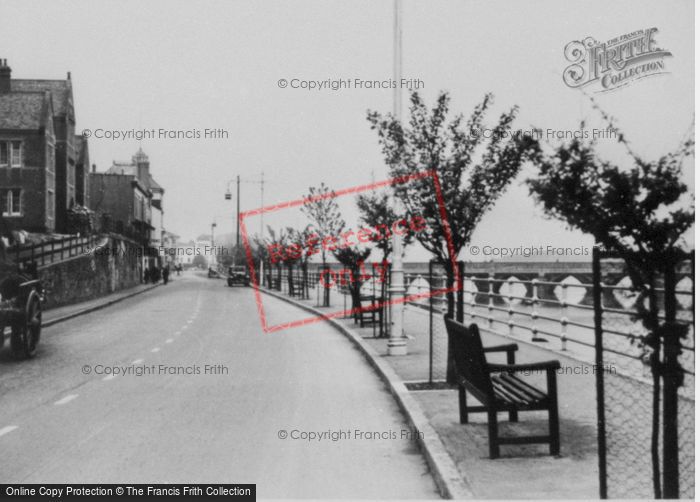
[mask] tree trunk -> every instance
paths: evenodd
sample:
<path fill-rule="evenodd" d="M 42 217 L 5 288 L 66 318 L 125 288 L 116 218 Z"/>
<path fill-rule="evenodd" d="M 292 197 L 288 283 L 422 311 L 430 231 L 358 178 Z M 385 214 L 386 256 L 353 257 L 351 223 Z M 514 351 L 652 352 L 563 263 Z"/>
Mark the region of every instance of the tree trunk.
<path fill-rule="evenodd" d="M 328 284 L 324 284 L 323 295 L 323 307 L 330 307 L 330 287 Z M 322 269 L 326 275 L 326 280 L 329 274 L 328 274 L 327 270 L 330 270 L 326 264 L 325 254 L 324 252 L 323 258 Z"/>
<path fill-rule="evenodd" d="M 288 293 L 290 297 L 294 297 L 294 285 L 293 268 L 293 264 L 288 264 L 290 265 L 287 265 L 288 272 L 287 276 L 288 288 Z"/>
<path fill-rule="evenodd" d="M 302 266 L 302 298 L 305 299 L 309 299 L 308 274 L 308 267 L 307 263 L 303 263 Z"/>

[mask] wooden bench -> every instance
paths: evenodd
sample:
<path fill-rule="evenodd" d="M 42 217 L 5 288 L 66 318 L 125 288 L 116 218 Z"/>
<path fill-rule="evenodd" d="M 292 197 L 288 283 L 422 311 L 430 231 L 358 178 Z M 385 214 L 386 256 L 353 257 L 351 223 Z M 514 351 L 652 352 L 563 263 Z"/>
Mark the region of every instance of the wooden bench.
<path fill-rule="evenodd" d="M 379 299 L 372 295 L 364 295 L 360 296 L 360 310 L 356 311 L 355 316 L 355 324 L 359 321 L 362 328 L 364 328 L 366 324 L 373 325 L 376 323 L 382 324 L 383 318 L 383 308 L 380 307 Z"/>
<path fill-rule="evenodd" d="M 488 418 L 489 453 L 491 459 L 499 457 L 499 445 L 510 444 L 548 443 L 550 455 L 559 455 L 560 449 L 556 373 L 560 366 L 560 362 L 556 360 L 527 364 L 515 364 L 515 353 L 518 344 L 510 344 L 487 348 L 483 347 L 478 327 L 474 324 L 468 327 L 445 316 L 447 330 L 453 354 L 458 383 L 460 422 L 467 423 L 469 412 L 487 412 Z M 498 437 L 498 412 L 508 412 L 510 422 L 518 422 L 518 411 L 534 411 L 547 410 L 549 415 L 549 426 L 548 435 L 518 437 Z M 546 370 L 547 382 L 547 392 L 541 390 L 514 375 L 519 372 L 537 372 Z M 507 364 L 495 364 L 487 362 L 485 353 L 507 351 Z M 481 406 L 467 406 L 467 391 L 483 405 Z"/>

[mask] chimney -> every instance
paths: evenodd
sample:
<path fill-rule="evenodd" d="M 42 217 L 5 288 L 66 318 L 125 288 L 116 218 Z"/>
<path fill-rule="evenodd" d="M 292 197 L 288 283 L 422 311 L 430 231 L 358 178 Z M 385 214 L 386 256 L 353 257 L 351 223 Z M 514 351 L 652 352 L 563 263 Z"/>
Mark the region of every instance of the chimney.
<path fill-rule="evenodd" d="M 0 59 L 0 93 L 7 93 L 11 92 L 11 68 L 7 64 L 7 59 Z"/>
<path fill-rule="evenodd" d="M 71 81 L 69 80 L 71 80 L 71 73 L 69 70 L 67 73 L 67 80 Z"/>
<path fill-rule="evenodd" d="M 95 173 L 96 173 L 96 164 L 92 164 L 92 172 Z"/>
<path fill-rule="evenodd" d="M 138 151 L 132 158 L 132 162 L 136 164 L 137 168 L 136 176 L 144 185 L 148 186 L 150 162 L 148 157 L 143 151 L 140 146 Z"/>

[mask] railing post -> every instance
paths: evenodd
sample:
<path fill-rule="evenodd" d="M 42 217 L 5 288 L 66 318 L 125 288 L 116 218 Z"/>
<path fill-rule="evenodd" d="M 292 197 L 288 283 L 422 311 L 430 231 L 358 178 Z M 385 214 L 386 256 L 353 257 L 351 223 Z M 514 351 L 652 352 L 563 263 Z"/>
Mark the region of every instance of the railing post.
<path fill-rule="evenodd" d="M 475 321 L 477 301 L 478 292 L 478 288 L 476 280 L 476 276 L 472 275 L 470 279 L 476 290 L 472 295 L 472 301 L 470 302 L 471 306 L 470 313 L 471 322 L 473 323 Z"/>
<path fill-rule="evenodd" d="M 665 309 L 665 318 L 663 334 L 663 413 L 663 497 L 667 499 L 679 499 L 678 403 L 678 388 L 682 383 L 683 374 L 678 362 L 678 356 L 681 351 L 680 345 L 681 327 L 676 324 L 675 266 L 675 262 L 667 263 L 664 277 Z"/>
<path fill-rule="evenodd" d="M 602 325 L 602 297 L 600 255 L 599 247 L 593 246 L 593 295 L 595 338 L 595 363 L 597 419 L 598 431 L 597 443 L 598 451 L 599 495 L 601 499 L 607 499 L 607 462 L 604 384 L 603 358 Z"/>
<path fill-rule="evenodd" d="M 531 328 L 532 334 L 531 342 L 543 342 L 547 340 L 537 336 L 538 334 L 537 320 L 539 316 L 537 309 L 539 303 L 538 290 L 538 284 L 539 282 L 537 278 L 533 278 L 531 282 L 532 286 L 532 310 L 531 314 L 532 322 Z"/>
<path fill-rule="evenodd" d="M 494 293 L 493 289 L 494 283 L 494 274 L 490 272 L 488 279 L 488 311 L 487 326 L 489 330 L 492 330 L 493 321 Z"/>
<path fill-rule="evenodd" d="M 562 289 L 561 308 L 561 333 L 560 337 L 561 343 L 561 350 L 566 352 L 567 333 L 568 317 L 567 319 L 568 301 L 568 286 L 565 282 L 560 283 Z"/>
<path fill-rule="evenodd" d="M 514 335 L 513 316 L 514 312 L 513 309 L 513 281 L 512 277 L 508 277 L 508 323 L 509 335 L 512 336 Z"/>

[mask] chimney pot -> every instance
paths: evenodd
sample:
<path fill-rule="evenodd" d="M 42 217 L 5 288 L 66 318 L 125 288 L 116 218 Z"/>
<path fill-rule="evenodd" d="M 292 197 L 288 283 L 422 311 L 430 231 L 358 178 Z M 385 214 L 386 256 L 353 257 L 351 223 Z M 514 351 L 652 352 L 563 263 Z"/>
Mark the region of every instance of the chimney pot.
<path fill-rule="evenodd" d="M 11 68 L 7 64 L 7 60 L 2 58 L 2 65 L 0 65 L 0 93 L 9 93 L 11 90 Z"/>
<path fill-rule="evenodd" d="M 96 173 L 96 164 L 92 164 L 92 172 L 95 173 Z"/>

